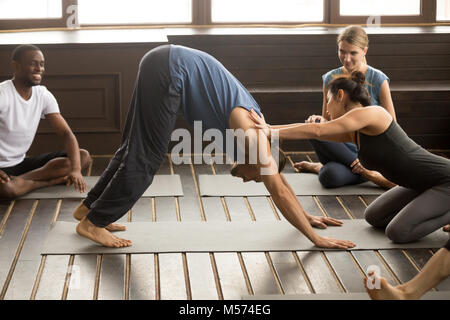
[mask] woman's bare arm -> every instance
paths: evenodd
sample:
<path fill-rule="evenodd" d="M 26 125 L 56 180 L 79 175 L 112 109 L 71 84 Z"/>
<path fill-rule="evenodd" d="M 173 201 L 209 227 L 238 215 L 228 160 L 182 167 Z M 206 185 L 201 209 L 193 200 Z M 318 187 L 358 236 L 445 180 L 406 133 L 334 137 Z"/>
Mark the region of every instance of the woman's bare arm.
<path fill-rule="evenodd" d="M 351 136 L 354 132 L 376 124 L 380 107 L 368 107 L 364 108 L 358 108 L 348 112 L 340 118 L 323 123 L 307 123 L 280 129 L 278 130 L 280 139 L 317 139 L 331 141 L 338 141 L 347 142 L 352 141 Z"/>
<path fill-rule="evenodd" d="M 329 121 L 331 120 L 329 115 L 327 111 L 327 91 L 324 83 L 323 86 L 323 100 L 322 113 L 322 117 Z"/>
<path fill-rule="evenodd" d="M 271 135 L 271 131 L 276 131 L 279 139 L 296 140 L 315 139 L 331 141 L 339 141 L 346 142 L 353 141 L 352 137 L 355 132 L 360 130 L 364 133 L 371 135 L 378 135 L 385 131 L 389 126 L 392 121 L 392 117 L 388 114 L 384 108 L 377 106 L 370 106 L 372 107 L 356 108 L 346 113 L 338 119 L 322 123 L 311 123 L 293 124 L 287 125 L 283 128 L 279 129 L 274 129 L 267 125 L 263 117 L 260 117 L 253 109 L 250 113 L 251 118 L 255 123 L 255 127 L 263 130 L 268 136 Z"/>
<path fill-rule="evenodd" d="M 396 120 L 396 115 L 394 105 L 392 99 L 391 93 L 388 81 L 386 80 L 385 80 L 382 85 L 380 91 L 379 100 L 382 107 L 386 109 L 393 118 L 395 122 Z"/>

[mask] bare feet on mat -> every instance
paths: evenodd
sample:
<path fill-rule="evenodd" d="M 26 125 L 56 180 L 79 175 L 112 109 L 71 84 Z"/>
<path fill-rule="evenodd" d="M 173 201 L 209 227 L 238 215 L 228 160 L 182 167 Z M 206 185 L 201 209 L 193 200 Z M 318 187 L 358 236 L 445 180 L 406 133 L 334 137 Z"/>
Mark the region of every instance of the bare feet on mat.
<path fill-rule="evenodd" d="M 117 237 L 112 234 L 104 228 L 100 228 L 91 223 L 87 218 L 83 218 L 78 224 L 76 228 L 76 232 L 81 236 L 85 237 L 103 246 L 116 248 L 125 247 L 131 246 L 131 241 Z"/>
<path fill-rule="evenodd" d="M 298 162 L 294 164 L 294 168 L 295 168 L 301 172 L 305 172 L 314 173 L 318 174 L 320 170 L 323 166 L 321 163 L 313 163 L 306 161 L 301 161 L 303 162 Z"/>
<path fill-rule="evenodd" d="M 89 210 L 82 202 L 75 210 L 73 214 L 74 218 L 79 221 L 80 221 L 88 214 Z M 109 231 L 125 231 L 126 229 L 126 227 L 122 225 L 114 223 L 112 223 L 105 228 L 105 229 Z"/>
<path fill-rule="evenodd" d="M 447 225 L 443 227 L 443 231 L 448 232 L 450 232 L 450 224 Z"/>
<path fill-rule="evenodd" d="M 370 279 L 364 278 L 364 285 L 368 294 L 372 300 L 407 300 L 408 298 L 404 291 L 403 291 L 399 285 L 395 287 L 389 284 L 385 278 L 377 276 L 374 276 L 373 272 L 369 274 Z M 370 289 L 367 282 L 367 281 L 371 282 Z"/>

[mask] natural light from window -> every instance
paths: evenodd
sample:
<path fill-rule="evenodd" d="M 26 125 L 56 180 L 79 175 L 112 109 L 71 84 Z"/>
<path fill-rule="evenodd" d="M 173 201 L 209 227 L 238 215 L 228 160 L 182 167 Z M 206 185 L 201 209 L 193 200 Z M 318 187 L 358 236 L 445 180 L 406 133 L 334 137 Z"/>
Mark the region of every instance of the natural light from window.
<path fill-rule="evenodd" d="M 138 0 L 129 0 L 125 1 L 121 0 L 78 0 L 78 16 L 80 24 L 119 24 L 152 23 L 191 23 L 192 19 L 192 4 L 191 0 L 166 0 L 160 1 Z"/>
<path fill-rule="evenodd" d="M 449 21 L 450 19 L 450 0 L 437 0 L 437 21 Z"/>
<path fill-rule="evenodd" d="M 62 10 L 62 0 L 35 0 L 31 1 L 27 0 L 0 0 L 0 19 L 42 19 L 61 18 Z"/>
<path fill-rule="evenodd" d="M 375 0 L 377 1 L 369 0 L 340 0 L 340 14 L 344 16 L 380 16 L 421 15 L 421 0 Z"/>
<path fill-rule="evenodd" d="M 211 0 L 212 10 L 212 21 L 220 23 L 253 22 L 322 22 L 324 9 L 323 5 L 323 1 L 313 0 L 225 0 Z"/>

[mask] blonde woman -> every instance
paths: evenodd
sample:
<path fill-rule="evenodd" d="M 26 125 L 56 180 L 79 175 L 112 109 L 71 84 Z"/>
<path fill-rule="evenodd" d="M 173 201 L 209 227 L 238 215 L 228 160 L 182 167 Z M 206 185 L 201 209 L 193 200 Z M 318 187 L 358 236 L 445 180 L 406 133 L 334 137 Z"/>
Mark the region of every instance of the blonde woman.
<path fill-rule="evenodd" d="M 322 122 L 330 121 L 330 116 L 327 109 L 327 96 L 326 89 L 329 83 L 337 76 L 343 74 L 350 74 L 353 72 L 358 71 L 365 75 L 366 81 L 365 86 L 371 98 L 371 105 L 379 105 L 386 109 L 391 116 L 396 121 L 395 111 L 390 92 L 389 79 L 383 72 L 372 67 L 367 64 L 366 55 L 368 51 L 369 41 L 368 37 L 364 29 L 358 26 L 349 26 L 339 35 L 337 41 L 339 58 L 343 66 L 330 71 L 322 76 L 323 82 L 323 99 L 322 116 L 313 115 L 307 119 L 306 123 L 317 122 Z M 310 141 L 321 163 L 300 162 L 293 165 L 302 172 L 310 172 L 318 174 L 319 180 L 324 187 L 329 188 L 334 188 L 349 185 L 358 184 L 370 180 L 387 189 L 393 187 L 394 185 L 382 177 L 379 173 L 361 168 L 359 173 L 351 169 L 351 164 L 357 161 L 357 149 L 354 143 L 339 143 L 315 140 Z"/>

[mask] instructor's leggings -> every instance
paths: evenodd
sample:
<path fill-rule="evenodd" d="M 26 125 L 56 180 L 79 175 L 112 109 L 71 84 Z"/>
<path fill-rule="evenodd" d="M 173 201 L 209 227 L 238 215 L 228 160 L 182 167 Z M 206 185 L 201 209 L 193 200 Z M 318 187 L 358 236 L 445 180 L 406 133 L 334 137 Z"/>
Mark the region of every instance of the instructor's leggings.
<path fill-rule="evenodd" d="M 91 189 L 83 203 L 90 209 L 87 218 L 98 227 L 104 227 L 119 219 L 128 212 L 153 181 L 154 176 L 164 159 L 166 154 L 181 102 L 180 96 L 175 90 L 172 85 L 169 69 L 169 45 L 164 45 L 150 51 L 141 59 L 137 78 L 120 146 L 96 185 Z"/>
<path fill-rule="evenodd" d="M 394 187 L 380 196 L 372 203 L 367 208 L 365 212 L 365 220 L 374 227 L 385 228 L 385 233 L 393 242 L 400 243 L 405 243 L 415 241 L 429 234 L 450 223 L 450 183 L 445 184 L 433 187 L 423 192 L 419 192 L 399 186 Z"/>
<path fill-rule="evenodd" d="M 310 140 L 311 143 L 319 159 L 323 166 L 319 172 L 318 177 L 321 184 L 326 188 L 335 188 L 347 185 L 359 184 L 368 181 L 360 175 L 353 173 L 350 166 L 358 156 L 356 144 L 348 143 L 341 143 L 316 140 Z"/>

